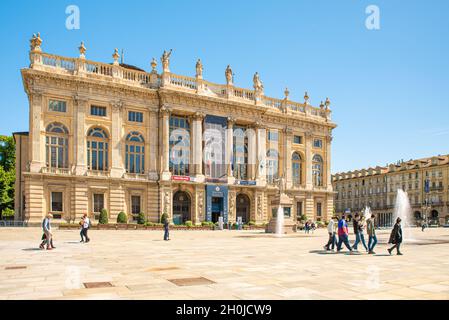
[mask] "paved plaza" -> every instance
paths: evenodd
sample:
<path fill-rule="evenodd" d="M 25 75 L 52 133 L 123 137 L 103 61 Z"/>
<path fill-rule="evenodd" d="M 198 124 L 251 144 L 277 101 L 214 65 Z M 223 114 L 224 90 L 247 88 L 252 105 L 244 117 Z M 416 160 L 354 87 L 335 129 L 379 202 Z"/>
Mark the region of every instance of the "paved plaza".
<path fill-rule="evenodd" d="M 363 253 L 351 255 L 344 253 L 337 254 L 324 252 L 322 248 L 327 239 L 326 230 L 319 230 L 307 236 L 302 232 L 278 238 L 260 231 L 173 231 L 169 242 L 162 241 L 162 231 L 90 231 L 91 243 L 79 244 L 79 232 L 75 230 L 54 230 L 56 250 L 44 251 L 37 249 L 42 232 L 37 228 L 16 228 L 12 229 L 0 229 L 0 299 L 245 299 L 449 299 L 449 229 L 439 228 L 428 229 L 423 233 L 415 228 L 411 233 L 415 241 L 403 244 L 403 256 L 387 256 L 386 241 L 390 231 L 378 231 L 379 243 L 374 256 Z"/>

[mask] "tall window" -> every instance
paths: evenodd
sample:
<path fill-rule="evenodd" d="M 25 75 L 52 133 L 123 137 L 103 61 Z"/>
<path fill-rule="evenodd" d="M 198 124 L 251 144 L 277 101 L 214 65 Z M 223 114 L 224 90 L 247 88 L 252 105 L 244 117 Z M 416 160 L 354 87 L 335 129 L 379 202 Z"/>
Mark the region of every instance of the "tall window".
<path fill-rule="evenodd" d="M 135 173 L 144 174 L 144 155 L 145 151 L 144 144 L 144 139 L 139 132 L 132 132 L 127 135 L 126 139 L 125 154 L 125 165 L 127 173 Z"/>
<path fill-rule="evenodd" d="M 267 182 L 273 184 L 278 177 L 279 156 L 277 150 L 273 149 L 269 149 L 267 153 Z"/>
<path fill-rule="evenodd" d="M 68 132 L 67 128 L 63 125 L 59 123 L 53 123 L 48 125 L 46 129 L 46 161 L 47 167 L 56 168 L 68 168 Z"/>
<path fill-rule="evenodd" d="M 317 217 L 321 217 L 322 215 L 322 203 L 318 202 L 316 205 L 316 213 Z"/>
<path fill-rule="evenodd" d="M 88 169 L 91 170 L 103 171 L 107 171 L 109 167 L 109 142 L 107 133 L 103 129 L 95 127 L 89 130 L 87 140 L 87 151 Z"/>
<path fill-rule="evenodd" d="M 295 152 L 292 156 L 292 175 L 293 185 L 296 187 L 300 186 L 302 181 L 302 161 L 301 157 L 299 153 Z"/>
<path fill-rule="evenodd" d="M 233 163 L 232 161 L 233 169 L 233 174 L 236 179 L 246 180 L 247 178 L 248 151 L 248 140 L 246 132 L 246 128 L 235 126 L 233 134 Z"/>
<path fill-rule="evenodd" d="M 169 135 L 170 151 L 170 157 L 169 162 L 170 170 L 173 175 L 182 176 L 189 176 L 190 150 L 190 127 L 187 118 L 183 117 L 175 116 L 170 116 L 170 131 Z"/>
<path fill-rule="evenodd" d="M 131 196 L 131 213 L 134 215 L 138 215 L 140 212 L 141 214 L 141 197 L 139 196 Z"/>
<path fill-rule="evenodd" d="M 61 192 L 51 192 L 51 212 L 63 212 L 63 193 Z"/>
<path fill-rule="evenodd" d="M 313 182 L 314 186 L 323 186 L 323 160 L 321 156 L 316 154 L 313 158 L 312 163 L 312 168 Z"/>
<path fill-rule="evenodd" d="M 93 197 L 93 212 L 96 213 L 100 213 L 103 208 L 104 210 L 104 194 L 94 194 Z"/>

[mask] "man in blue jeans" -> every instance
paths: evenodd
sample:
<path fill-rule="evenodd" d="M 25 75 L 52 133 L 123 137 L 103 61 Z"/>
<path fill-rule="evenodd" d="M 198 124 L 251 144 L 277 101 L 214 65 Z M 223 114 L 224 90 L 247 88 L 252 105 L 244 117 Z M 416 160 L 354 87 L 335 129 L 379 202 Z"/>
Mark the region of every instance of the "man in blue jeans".
<path fill-rule="evenodd" d="M 371 254 L 375 254 L 375 252 L 373 250 L 377 243 L 377 238 L 375 232 L 375 216 L 376 215 L 372 214 L 370 219 L 367 220 L 367 232 L 369 237 L 368 246 L 368 253 Z"/>
<path fill-rule="evenodd" d="M 358 251 L 358 245 L 361 241 L 366 251 L 369 251 L 365 243 L 365 242 L 363 234 L 363 222 L 362 222 L 359 214 L 356 214 L 353 223 L 354 233 L 356 237 L 356 238 L 355 242 L 353 246 L 353 250 Z"/>
<path fill-rule="evenodd" d="M 344 214 L 342 216 L 338 223 L 338 237 L 339 239 L 337 247 L 337 252 L 338 252 L 342 251 L 341 250 L 343 242 L 351 254 L 352 253 L 352 249 L 349 242 L 348 235 L 349 234 L 348 227 Z"/>

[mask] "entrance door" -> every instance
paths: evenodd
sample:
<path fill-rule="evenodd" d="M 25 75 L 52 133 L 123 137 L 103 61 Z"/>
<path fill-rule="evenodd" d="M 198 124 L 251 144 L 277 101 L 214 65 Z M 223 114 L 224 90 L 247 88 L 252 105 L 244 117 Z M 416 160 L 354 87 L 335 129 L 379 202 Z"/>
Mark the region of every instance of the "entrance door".
<path fill-rule="evenodd" d="M 178 190 L 173 197 L 173 222 L 175 225 L 179 225 L 184 223 L 189 220 L 191 220 L 190 210 L 191 202 L 189 195 L 185 192 L 179 191 Z"/>
<path fill-rule="evenodd" d="M 218 222 L 220 216 L 222 216 L 223 210 L 223 198 L 219 197 L 212 197 L 212 222 L 214 223 Z"/>
<path fill-rule="evenodd" d="M 242 217 L 242 222 L 244 223 L 248 223 L 250 219 L 250 202 L 249 197 L 243 194 L 239 194 L 236 199 L 236 217 L 238 222 L 238 217 Z"/>

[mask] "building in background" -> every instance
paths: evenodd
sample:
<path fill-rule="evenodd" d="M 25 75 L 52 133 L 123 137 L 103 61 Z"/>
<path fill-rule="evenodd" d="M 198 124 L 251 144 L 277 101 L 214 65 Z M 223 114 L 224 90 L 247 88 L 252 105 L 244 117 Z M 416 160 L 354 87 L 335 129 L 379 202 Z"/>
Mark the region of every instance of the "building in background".
<path fill-rule="evenodd" d="M 333 211 L 333 192 L 330 172 L 332 129 L 337 126 L 331 122 L 328 99 L 318 107 L 310 106 L 307 93 L 303 104 L 290 101 L 286 89 L 284 100 L 264 96 L 263 86 L 258 74 L 254 75 L 254 88 L 250 90 L 234 86 L 234 76 L 229 65 L 225 72 L 226 84 L 215 84 L 203 79 L 203 66 L 199 59 L 196 65 L 196 77 L 190 77 L 174 74 L 169 70 L 171 53 L 165 51 L 161 59 L 162 73 L 156 72 L 157 62 L 153 59 L 150 73 L 119 62 L 120 57 L 116 49 L 111 64 L 90 61 L 86 59 L 86 47 L 81 43 L 79 58 L 69 58 L 42 53 L 40 35 L 31 38 L 30 67 L 22 70 L 23 84 L 29 99 L 29 133 L 16 133 L 17 151 L 16 218 L 34 223 L 39 222 L 46 213 L 51 212 L 58 221 L 72 221 L 87 213 L 96 219 L 103 208 L 107 209 L 113 222 L 122 210 L 132 220 L 142 211 L 149 221 L 159 221 L 161 214 L 166 212 L 174 223 L 217 221 L 219 217 L 232 222 L 241 217 L 244 222 L 266 223 L 270 219 L 274 209 L 272 204 L 281 186 L 292 200 L 291 217 L 306 215 L 313 220 L 327 220 Z"/>
<path fill-rule="evenodd" d="M 415 160 L 403 161 L 383 167 L 370 168 L 334 174 L 332 180 L 335 192 L 335 209 L 338 214 L 346 213 L 352 216 L 357 212 L 361 212 L 368 205 L 376 215 L 378 226 L 393 226 L 393 216 L 397 190 L 401 189 L 407 192 L 410 201 L 414 222 L 418 225 L 426 218 L 431 224 L 449 224 L 449 155 L 445 155 Z"/>

